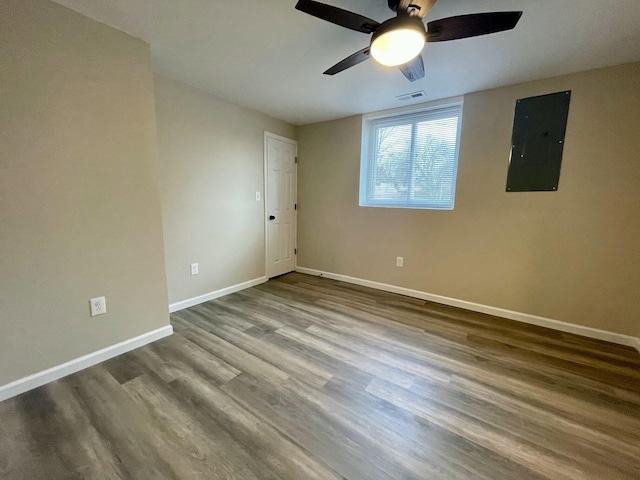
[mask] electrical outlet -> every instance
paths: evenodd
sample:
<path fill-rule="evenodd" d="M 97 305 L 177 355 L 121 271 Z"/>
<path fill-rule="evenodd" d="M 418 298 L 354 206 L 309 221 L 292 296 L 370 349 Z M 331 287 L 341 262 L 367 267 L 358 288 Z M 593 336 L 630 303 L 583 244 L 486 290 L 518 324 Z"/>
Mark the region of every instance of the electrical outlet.
<path fill-rule="evenodd" d="M 397 257 L 396 262 L 396 266 L 399 267 L 403 267 L 404 263 L 404 257 Z"/>
<path fill-rule="evenodd" d="M 256 202 L 260 202 L 261 200 L 261 192 L 257 191 L 255 195 L 255 198 Z"/>
<path fill-rule="evenodd" d="M 190 266 L 190 271 L 192 276 L 194 275 L 198 275 L 199 273 L 199 264 L 197 263 L 192 263 Z"/>
<path fill-rule="evenodd" d="M 94 317 L 100 315 L 106 314 L 106 299 L 103 295 L 103 297 L 94 298 L 90 300 L 90 308 L 91 316 Z"/>

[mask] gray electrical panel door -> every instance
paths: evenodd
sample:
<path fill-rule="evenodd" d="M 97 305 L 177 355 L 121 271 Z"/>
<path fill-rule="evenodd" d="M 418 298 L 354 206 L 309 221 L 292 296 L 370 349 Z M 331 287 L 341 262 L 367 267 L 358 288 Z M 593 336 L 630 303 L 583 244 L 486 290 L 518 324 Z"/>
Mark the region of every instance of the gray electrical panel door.
<path fill-rule="evenodd" d="M 571 91 L 557 93 L 517 100 L 515 114 L 512 138 L 512 147 L 507 180 L 507 192 L 546 191 L 554 191 L 558 190 L 565 135 L 571 95 Z"/>

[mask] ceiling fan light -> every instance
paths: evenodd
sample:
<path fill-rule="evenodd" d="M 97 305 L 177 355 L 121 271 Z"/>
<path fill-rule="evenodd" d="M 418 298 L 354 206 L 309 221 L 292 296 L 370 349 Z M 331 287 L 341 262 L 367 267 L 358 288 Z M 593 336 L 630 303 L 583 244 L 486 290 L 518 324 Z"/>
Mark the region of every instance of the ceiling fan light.
<path fill-rule="evenodd" d="M 420 54 L 424 47 L 426 37 L 424 26 L 421 20 L 417 18 L 417 22 L 412 19 L 406 19 L 400 24 L 396 26 L 396 22 L 390 23 L 389 28 L 382 28 L 373 36 L 370 48 L 371 56 L 380 64 L 391 67 L 405 64 Z"/>

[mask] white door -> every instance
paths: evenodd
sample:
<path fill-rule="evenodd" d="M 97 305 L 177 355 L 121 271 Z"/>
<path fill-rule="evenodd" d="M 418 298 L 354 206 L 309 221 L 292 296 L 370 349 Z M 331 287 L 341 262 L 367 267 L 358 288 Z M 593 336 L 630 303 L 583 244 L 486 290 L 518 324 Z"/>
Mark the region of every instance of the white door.
<path fill-rule="evenodd" d="M 297 164 L 296 166 L 297 143 L 291 140 L 271 134 L 265 132 L 266 200 L 266 227 L 267 277 L 271 278 L 295 270 L 296 228 Z"/>

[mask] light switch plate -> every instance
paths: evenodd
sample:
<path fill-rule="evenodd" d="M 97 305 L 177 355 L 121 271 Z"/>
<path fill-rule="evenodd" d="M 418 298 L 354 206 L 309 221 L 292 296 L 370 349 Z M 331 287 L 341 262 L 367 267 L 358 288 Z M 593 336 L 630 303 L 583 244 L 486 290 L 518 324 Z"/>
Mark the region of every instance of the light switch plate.
<path fill-rule="evenodd" d="M 100 297 L 94 298 L 90 300 L 90 306 L 91 316 L 94 317 L 100 315 L 106 314 L 106 297 Z"/>
<path fill-rule="evenodd" d="M 260 202 L 261 200 L 261 192 L 257 191 L 255 195 L 255 198 L 256 202 Z"/>
<path fill-rule="evenodd" d="M 191 275 L 198 275 L 199 273 L 199 264 L 197 263 L 192 263 L 190 266 Z"/>

